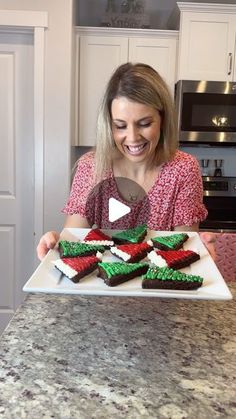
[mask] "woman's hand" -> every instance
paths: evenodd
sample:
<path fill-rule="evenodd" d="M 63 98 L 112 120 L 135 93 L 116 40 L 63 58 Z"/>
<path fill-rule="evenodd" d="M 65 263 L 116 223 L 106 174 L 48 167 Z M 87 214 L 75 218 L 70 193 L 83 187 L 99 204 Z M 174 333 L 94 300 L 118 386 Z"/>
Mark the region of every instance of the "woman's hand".
<path fill-rule="evenodd" d="M 48 252 L 49 250 L 54 248 L 59 239 L 59 233 L 58 233 L 55 231 L 52 231 L 45 233 L 41 238 L 37 247 L 37 255 L 40 260 L 42 260 Z"/>
<path fill-rule="evenodd" d="M 206 232 L 201 232 L 199 234 L 202 241 L 208 250 L 210 254 L 214 261 L 216 260 L 216 256 L 215 243 L 219 234 L 220 233 Z"/>
<path fill-rule="evenodd" d="M 46 233 L 41 237 L 41 238 L 37 247 L 37 255 L 40 260 L 42 260 L 48 252 L 49 250 L 54 248 L 59 239 L 60 235 L 55 231 L 51 231 Z M 64 226 L 66 228 L 89 228 L 90 226 L 86 218 L 81 216 L 78 214 L 68 215 Z"/>

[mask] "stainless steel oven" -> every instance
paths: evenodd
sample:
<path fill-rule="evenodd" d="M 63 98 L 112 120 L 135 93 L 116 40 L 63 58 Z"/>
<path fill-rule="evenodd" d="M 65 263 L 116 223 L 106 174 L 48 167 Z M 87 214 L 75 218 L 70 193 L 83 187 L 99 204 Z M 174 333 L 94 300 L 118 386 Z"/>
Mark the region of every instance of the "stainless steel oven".
<path fill-rule="evenodd" d="M 236 232 L 236 177 L 207 177 L 203 176 L 204 202 L 207 208 L 208 212 L 208 216 L 206 220 L 200 224 L 200 230 L 205 231 L 232 232 Z"/>
<path fill-rule="evenodd" d="M 176 106 L 178 117 L 178 121 L 179 137 L 180 143 L 186 143 L 194 145 L 196 143 L 207 143 L 217 145 L 229 145 L 236 144 L 236 82 L 200 81 L 181 80 L 176 83 L 175 96 Z"/>

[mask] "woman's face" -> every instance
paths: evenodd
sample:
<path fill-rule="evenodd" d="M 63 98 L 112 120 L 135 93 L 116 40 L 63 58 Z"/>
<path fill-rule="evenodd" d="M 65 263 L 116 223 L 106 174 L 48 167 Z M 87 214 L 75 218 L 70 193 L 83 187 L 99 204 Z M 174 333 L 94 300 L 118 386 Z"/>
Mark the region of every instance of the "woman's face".
<path fill-rule="evenodd" d="M 135 162 L 139 162 L 148 161 L 152 159 L 160 137 L 161 121 L 161 117 L 158 111 L 149 106 L 136 102 L 131 101 L 125 97 L 119 97 L 113 100 L 111 108 L 112 120 L 112 132 L 115 143 L 119 151 L 129 160 Z"/>

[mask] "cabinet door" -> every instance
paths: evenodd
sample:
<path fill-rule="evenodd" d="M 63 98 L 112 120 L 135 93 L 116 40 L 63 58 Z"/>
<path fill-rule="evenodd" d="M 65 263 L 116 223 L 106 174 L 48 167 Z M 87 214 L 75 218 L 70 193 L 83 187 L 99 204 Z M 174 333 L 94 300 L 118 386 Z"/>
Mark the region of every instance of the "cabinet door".
<path fill-rule="evenodd" d="M 145 38 L 129 38 L 129 60 L 132 62 L 142 62 L 152 66 L 165 80 L 170 88 L 172 95 L 174 91 L 174 87 L 176 76 L 176 57 L 177 39 Z"/>
<path fill-rule="evenodd" d="M 122 63 L 127 62 L 128 52 L 128 39 L 119 37 L 85 36 L 80 36 L 80 42 L 79 65 L 79 75 L 78 126 L 78 139 L 75 144 L 82 146 L 91 146 L 95 145 L 96 135 L 96 125 L 98 109 L 106 84 L 115 68 Z"/>
<path fill-rule="evenodd" d="M 232 65 L 234 57 L 234 49 L 236 25 L 236 18 L 230 14 L 212 13 L 195 13 L 187 12 L 183 14 L 181 23 L 180 36 L 179 67 L 178 65 L 178 79 L 203 80 L 209 80 L 224 81 L 233 79 L 233 69 Z"/>

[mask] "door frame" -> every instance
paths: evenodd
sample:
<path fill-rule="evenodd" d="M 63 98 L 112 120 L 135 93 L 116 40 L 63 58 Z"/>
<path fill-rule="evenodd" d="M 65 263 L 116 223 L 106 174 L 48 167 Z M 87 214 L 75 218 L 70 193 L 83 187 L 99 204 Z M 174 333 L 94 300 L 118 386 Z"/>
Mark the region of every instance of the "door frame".
<path fill-rule="evenodd" d="M 35 175 L 34 184 L 34 241 L 35 247 L 43 233 L 44 195 L 44 75 L 45 53 L 45 31 L 48 26 L 48 13 L 39 11 L 11 10 L 0 10 L 0 33 L 33 33 L 34 37 L 34 90 L 33 94 L 34 112 L 34 177 Z M 37 261 L 35 256 L 35 266 Z"/>

